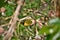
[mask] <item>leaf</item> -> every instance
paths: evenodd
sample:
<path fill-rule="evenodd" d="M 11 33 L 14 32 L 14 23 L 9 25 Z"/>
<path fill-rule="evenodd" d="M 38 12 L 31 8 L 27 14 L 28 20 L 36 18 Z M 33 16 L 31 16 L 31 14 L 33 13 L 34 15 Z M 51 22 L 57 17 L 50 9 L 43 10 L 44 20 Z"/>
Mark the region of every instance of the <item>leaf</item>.
<path fill-rule="evenodd" d="M 5 11 L 6 16 L 11 16 L 13 14 L 14 10 L 15 7 L 10 5 L 6 5 L 5 7 L 6 9 L 6 13 Z"/>
<path fill-rule="evenodd" d="M 47 27 L 44 27 L 40 29 L 39 34 L 44 35 L 42 34 L 46 33 L 46 35 L 50 34 L 49 29 L 51 28 Z"/>
<path fill-rule="evenodd" d="M 5 6 L 7 3 L 3 1 L 6 1 L 4 0 L 0 0 L 0 8 Z"/>

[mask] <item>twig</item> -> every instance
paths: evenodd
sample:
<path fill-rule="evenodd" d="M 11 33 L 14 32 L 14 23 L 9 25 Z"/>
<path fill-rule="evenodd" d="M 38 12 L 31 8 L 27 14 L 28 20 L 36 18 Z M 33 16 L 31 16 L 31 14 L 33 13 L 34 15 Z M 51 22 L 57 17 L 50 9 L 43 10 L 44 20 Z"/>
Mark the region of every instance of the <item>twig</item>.
<path fill-rule="evenodd" d="M 43 4 L 47 2 L 43 1 L 45 0 L 41 0 L 41 1 Z"/>
<path fill-rule="evenodd" d="M 2 24 L 4 25 L 0 25 L 0 27 L 8 26 L 10 24 Z"/>
<path fill-rule="evenodd" d="M 11 20 L 11 25 L 6 35 L 3 39 L 4 40 L 8 40 L 11 36 L 8 35 L 13 34 L 16 24 L 19 13 L 20 10 L 22 5 L 23 5 L 24 1 L 25 0 L 19 0 L 18 3 L 18 5 L 13 15 L 12 22 Z"/>
<path fill-rule="evenodd" d="M 26 17 L 25 17 L 17 21 L 22 21 L 26 19 L 30 19 L 32 18 L 28 16 Z"/>

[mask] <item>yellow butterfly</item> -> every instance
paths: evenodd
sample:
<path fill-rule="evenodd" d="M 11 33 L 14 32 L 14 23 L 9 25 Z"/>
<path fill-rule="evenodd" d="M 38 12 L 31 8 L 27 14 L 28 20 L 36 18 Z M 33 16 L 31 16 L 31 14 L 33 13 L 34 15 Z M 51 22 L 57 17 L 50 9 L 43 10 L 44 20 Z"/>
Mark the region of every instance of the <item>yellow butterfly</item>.
<path fill-rule="evenodd" d="M 26 19 L 24 23 L 24 26 L 28 26 L 31 25 L 32 22 L 31 19 Z"/>

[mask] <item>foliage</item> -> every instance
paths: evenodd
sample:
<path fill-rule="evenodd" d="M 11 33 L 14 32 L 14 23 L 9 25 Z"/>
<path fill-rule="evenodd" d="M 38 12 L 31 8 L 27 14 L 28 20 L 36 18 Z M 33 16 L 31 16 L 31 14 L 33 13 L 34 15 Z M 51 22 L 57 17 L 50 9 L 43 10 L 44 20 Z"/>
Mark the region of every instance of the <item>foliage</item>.
<path fill-rule="evenodd" d="M 47 25 L 44 24 L 46 21 L 43 19 L 43 23 L 42 22 L 43 25 L 41 29 L 41 25 L 39 26 L 39 24 L 40 22 L 38 23 L 37 20 L 42 20 L 41 17 L 44 17 L 45 18 L 45 16 L 50 16 L 48 14 L 51 8 L 51 10 L 54 10 L 54 8 L 52 8 L 52 5 L 50 0 L 44 0 L 46 3 L 45 4 L 41 2 L 41 0 L 25 0 L 25 2 L 24 2 L 23 6 L 21 7 L 21 10 L 18 12 L 21 13 L 18 15 L 18 21 L 16 22 L 16 29 L 15 29 L 12 37 L 11 40 L 30 40 L 31 39 L 31 40 L 34 40 L 37 34 L 39 35 L 40 38 L 42 36 L 45 35 L 46 36 L 46 39 L 43 40 L 53 40 L 55 36 L 56 35 L 59 34 L 59 35 L 56 40 L 60 40 L 60 34 L 59 33 L 60 33 L 60 19 L 59 18 L 57 18 L 56 17 L 52 19 L 52 18 L 47 21 Z M 9 24 L 10 20 L 12 19 L 12 17 L 17 6 L 17 3 L 15 2 L 15 0 L 11 1 L 12 2 L 12 4 L 10 4 L 8 2 L 4 2 L 4 0 L 0 0 L 0 8 L 3 7 L 7 10 L 4 12 L 5 16 L 4 16 L 1 14 L 2 12 L 0 12 L 0 27 L 1 25 L 5 25 L 5 26 L 3 26 L 3 27 L 5 31 L 8 31 L 9 27 L 6 25 L 5 24 Z M 32 19 L 35 21 L 33 25 L 31 25 L 32 24 L 32 21 L 31 21 Z M 2 36 L 3 34 L 0 37 L 1 40 L 4 38 L 4 36 Z M 27 17 L 26 19 L 23 20 L 21 22 L 20 19 L 26 18 L 25 17 Z M 28 18 L 31 17 L 31 19 Z M 40 14 L 42 14 L 40 15 Z M 37 10 L 38 10 L 38 11 Z M 36 11 L 37 11 L 37 12 Z M 28 16 L 28 17 L 27 16 Z M 10 25 L 9 25 L 10 26 Z"/>

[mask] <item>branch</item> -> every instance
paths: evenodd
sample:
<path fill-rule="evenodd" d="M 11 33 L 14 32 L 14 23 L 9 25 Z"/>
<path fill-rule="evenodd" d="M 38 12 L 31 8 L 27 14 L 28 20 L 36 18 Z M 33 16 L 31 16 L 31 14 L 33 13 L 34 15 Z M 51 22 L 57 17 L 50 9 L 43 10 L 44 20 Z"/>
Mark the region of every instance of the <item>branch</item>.
<path fill-rule="evenodd" d="M 11 36 L 8 35 L 13 34 L 14 30 L 15 29 L 17 20 L 19 13 L 20 10 L 22 5 L 23 5 L 24 1 L 25 0 L 19 0 L 17 4 L 18 4 L 18 5 L 14 13 L 12 18 L 11 25 L 6 35 L 3 39 L 4 40 L 8 40 Z"/>

